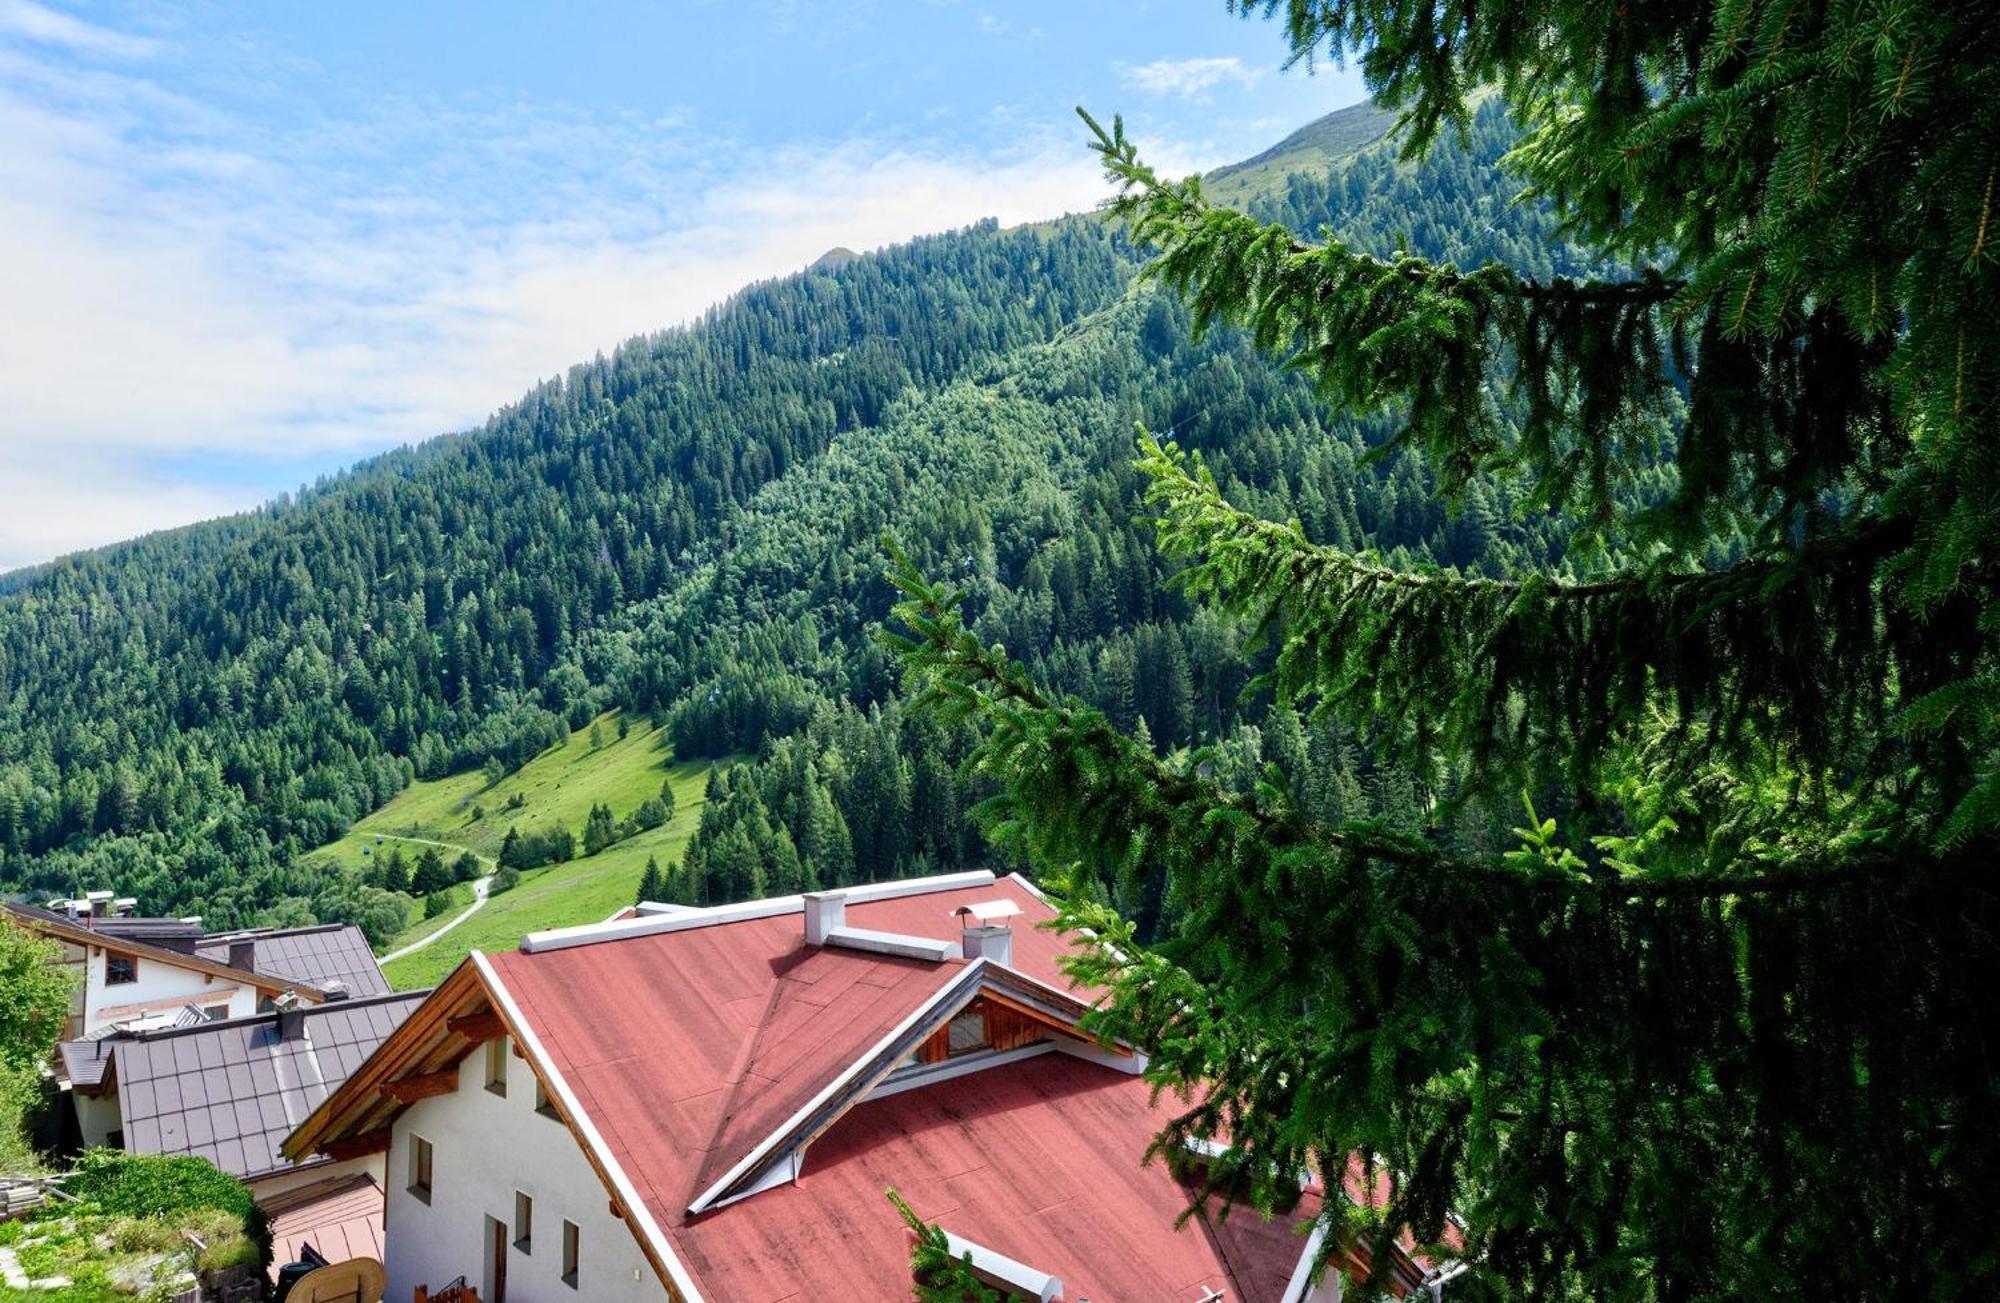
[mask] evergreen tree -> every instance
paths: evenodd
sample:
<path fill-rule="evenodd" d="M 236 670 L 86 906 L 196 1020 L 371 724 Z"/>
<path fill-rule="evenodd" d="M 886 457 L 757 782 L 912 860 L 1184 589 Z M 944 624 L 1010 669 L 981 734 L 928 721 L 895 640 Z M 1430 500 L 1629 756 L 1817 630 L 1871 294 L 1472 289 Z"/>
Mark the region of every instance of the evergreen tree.
<path fill-rule="evenodd" d="M 410 870 L 400 846 L 391 846 L 378 860 L 379 875 L 378 884 L 385 891 L 407 893 L 410 888 Z"/>
<path fill-rule="evenodd" d="M 885 1193 L 911 1232 L 912 1241 L 911 1258 L 912 1296 L 916 1303 L 1002 1303 L 1002 1296 L 981 1283 L 974 1273 L 969 1252 L 959 1259 L 951 1255 L 944 1232 L 936 1225 L 924 1222 L 894 1189 Z"/>
<path fill-rule="evenodd" d="M 594 855 L 615 842 L 618 837 L 616 822 L 607 804 L 597 803 L 592 806 L 588 812 L 583 834 L 584 855 Z"/>
<path fill-rule="evenodd" d="M 426 847 L 418 857 L 412 873 L 408 890 L 414 895 L 427 896 L 444 890 L 452 885 L 453 879 L 439 850 L 435 847 Z"/>
<path fill-rule="evenodd" d="M 2000 908 L 1983 884 L 2000 824 L 2000 514 L 1993 499 L 2000 322 L 1995 217 L 2000 31 L 1975 9 L 1939 4 L 1398 4 L 1380 0 L 1237 0 L 1237 9 L 1284 12 L 1295 57 L 1355 49 L 1371 90 L 1402 113 L 1407 158 L 1472 121 L 1470 88 L 1490 84 L 1525 131 L 1510 162 L 1598 261 L 1585 276 L 1494 262 L 1468 270 L 1407 247 L 1383 257 L 1211 205 L 1198 179 L 1169 183 L 1143 164 L 1120 123 L 1092 130 L 1134 239 L 1158 251 L 1149 273 L 1185 297 L 1196 326 L 1239 324 L 1353 414 L 1390 410 L 1442 490 L 1491 523 L 1471 485 L 1511 479 L 1576 532 L 1558 564 L 1492 579 L 1349 550 L 1246 509 L 1207 461 L 1163 439 L 1139 441 L 1151 515 L 1185 594 L 1269 637 L 1266 687 L 1370 739 L 1384 802 L 1412 812 L 1408 832 L 1380 820 L 1329 823 L 1303 805 L 1298 773 L 1230 790 L 1203 756 L 1161 760 L 1132 742 L 1119 675 L 1103 710 L 1050 692 L 960 620 L 959 595 L 899 561 L 901 648 L 939 709 L 988 723 L 973 769 L 1004 788 L 983 810 L 1000 845 L 1066 872 L 1064 921 L 1092 937 L 1073 974 L 1114 994 L 1092 1025 L 1149 1047 L 1152 1080 L 1192 1094 L 1158 1144 L 1226 1140 L 1249 1184 L 1208 1193 L 1289 1207 L 1298 1171 L 1379 1173 L 1390 1198 L 1379 1214 L 1331 1199 L 1323 1217 L 1368 1246 L 1380 1288 L 1395 1235 L 1437 1245 L 1458 1212 L 1470 1288 L 1489 1298 L 1709 1299 L 1855 1293 L 1943 1299 L 2000 1290 L 1976 1193 L 2000 1183 L 1999 1083 L 1985 1065 Z M 1173 945 L 1157 951 L 1104 901 L 1106 885 L 1162 881 Z M 1513 851 L 1475 855 L 1450 837 L 1468 811 L 1520 803 L 1532 794 Z M 1405 530 L 1429 514 L 1427 485 L 1397 476 L 1389 512 Z"/>
<path fill-rule="evenodd" d="M 665 886 L 656 857 L 649 855 L 635 898 L 635 903 L 643 903 L 649 901 L 659 902 L 665 900 Z"/>

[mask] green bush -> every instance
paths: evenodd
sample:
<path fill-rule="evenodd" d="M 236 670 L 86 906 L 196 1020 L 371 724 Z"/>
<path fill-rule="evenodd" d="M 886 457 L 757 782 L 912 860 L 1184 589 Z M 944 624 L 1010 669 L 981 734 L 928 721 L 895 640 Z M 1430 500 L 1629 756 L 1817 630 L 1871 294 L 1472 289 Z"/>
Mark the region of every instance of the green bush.
<path fill-rule="evenodd" d="M 227 1223 L 238 1229 L 260 1261 L 268 1262 L 270 1243 L 268 1222 L 245 1185 L 205 1160 L 187 1156 L 146 1155 L 101 1148 L 87 1150 L 61 1186 L 65 1192 L 91 1204 L 97 1212 L 107 1216 L 170 1220 L 181 1214 L 209 1212 L 223 1214 Z"/>
<path fill-rule="evenodd" d="M 253 1198 L 244 1184 L 202 1159 L 185 1156 L 142 1155 L 107 1149 L 91 1149 L 84 1154 L 75 1170 L 62 1182 L 64 1191 L 79 1198 L 90 1200 L 106 1213 L 136 1216 L 153 1216 L 206 1208 L 221 1209 L 247 1221 L 253 1212 Z"/>

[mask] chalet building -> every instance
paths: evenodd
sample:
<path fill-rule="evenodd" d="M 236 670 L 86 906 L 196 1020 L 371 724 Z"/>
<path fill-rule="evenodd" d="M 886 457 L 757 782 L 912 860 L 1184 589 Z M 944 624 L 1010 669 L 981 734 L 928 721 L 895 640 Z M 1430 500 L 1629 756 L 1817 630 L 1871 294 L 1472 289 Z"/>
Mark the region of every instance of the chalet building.
<path fill-rule="evenodd" d="M 199 1156 L 243 1180 L 274 1225 L 274 1265 L 294 1261 L 306 1243 L 331 1260 L 381 1256 L 385 1169 L 381 1154 L 338 1160 L 317 1154 L 295 1164 L 279 1151 L 284 1137 L 328 1098 L 429 994 L 420 990 L 302 1005 L 281 997 L 283 1008 L 242 1018 L 120 1033 L 61 1046 L 64 1071 L 82 1115 L 114 1130 L 85 1139 L 140 1153 Z"/>
<path fill-rule="evenodd" d="M 1008 1298 L 1100 1303 L 1318 1303 L 1339 1298 L 1343 1261 L 1313 1282 L 1317 1242 L 1299 1232 L 1331 1194 L 1312 1177 L 1288 1217 L 1197 1217 L 1176 1228 L 1189 1194 L 1164 1164 L 1141 1161 L 1176 1101 L 1153 1102 L 1137 1049 L 1096 1044 L 1077 1031 L 1086 1004 L 1057 969 L 1069 942 L 1040 927 L 1054 912 L 1024 880 L 977 872 L 704 909 L 649 905 L 612 923 L 528 935 L 516 952 L 469 956 L 282 1145 L 289 1158 L 387 1156 L 387 1300 L 555 1303 L 570 1299 L 740 1303 L 907 1299 L 909 1236 L 883 1192 L 893 1186 Z M 1436 1293 L 1441 1272 L 1402 1253 L 1392 1265 L 1400 1292 Z"/>
<path fill-rule="evenodd" d="M 56 1081 L 73 1103 L 74 1142 L 151 1154 L 199 1156 L 245 1181 L 273 1224 L 275 1263 L 291 1261 L 307 1243 L 329 1258 L 380 1257 L 385 1168 L 380 1154 L 342 1162 L 317 1155 L 295 1165 L 278 1151 L 283 1138 L 334 1092 L 428 994 L 392 992 L 360 930 L 340 925 L 208 934 L 198 920 L 135 917 L 130 902 L 102 892 L 47 907 L 6 906 L 12 922 L 59 942 L 64 963 L 80 972 L 66 1039 L 57 1046 Z"/>
<path fill-rule="evenodd" d="M 94 892 L 79 901 L 56 901 L 46 908 L 13 903 L 3 906 L 12 923 L 58 942 L 64 964 L 78 973 L 65 1040 L 85 1040 L 111 1032 L 252 1015 L 288 992 L 304 1003 L 385 993 L 389 988 L 358 928 L 343 925 L 208 933 L 197 919 L 134 917 L 131 899 L 114 899 L 111 892 Z"/>

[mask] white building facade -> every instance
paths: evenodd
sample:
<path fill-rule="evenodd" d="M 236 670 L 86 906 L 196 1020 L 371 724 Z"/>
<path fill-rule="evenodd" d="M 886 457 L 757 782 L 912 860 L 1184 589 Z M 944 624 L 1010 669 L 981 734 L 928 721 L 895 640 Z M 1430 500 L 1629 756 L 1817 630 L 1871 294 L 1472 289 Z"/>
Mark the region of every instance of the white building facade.
<path fill-rule="evenodd" d="M 394 1121 L 387 1167 L 386 1256 L 387 1299 L 410 1300 L 419 1285 L 434 1293 L 463 1274 L 483 1300 L 503 1299 L 508 1303 L 564 1303 L 580 1299 L 624 1303 L 667 1303 L 668 1295 L 625 1223 L 612 1214 L 606 1190 L 566 1125 L 550 1111 L 538 1110 L 535 1076 L 505 1037 L 487 1042 L 463 1061 L 454 1090 L 412 1103 Z M 428 1190 L 423 1189 L 419 1144 L 429 1145 Z M 487 1083 L 492 1069 L 497 1067 L 504 1094 Z"/>

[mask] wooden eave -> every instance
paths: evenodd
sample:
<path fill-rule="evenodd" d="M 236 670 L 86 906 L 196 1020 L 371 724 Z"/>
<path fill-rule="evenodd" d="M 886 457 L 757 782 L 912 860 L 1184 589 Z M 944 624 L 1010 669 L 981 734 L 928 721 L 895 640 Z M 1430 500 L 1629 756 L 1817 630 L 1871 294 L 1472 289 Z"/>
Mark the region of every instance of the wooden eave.
<path fill-rule="evenodd" d="M 479 1042 L 451 1029 L 452 1018 L 491 1011 L 491 1001 L 469 959 L 460 963 L 438 986 L 315 1111 L 286 1138 L 280 1150 L 293 1163 L 345 1139 L 385 1130 L 406 1105 L 388 1092 L 390 1085 L 412 1078 L 432 1077 L 457 1065 Z"/>
<path fill-rule="evenodd" d="M 69 924 L 9 910 L 9 916 L 20 926 L 75 945 L 91 947 L 156 962 L 253 987 L 259 991 L 275 995 L 290 990 L 309 1002 L 322 1003 L 326 994 L 321 988 L 300 980 L 238 968 L 194 955 Z"/>

